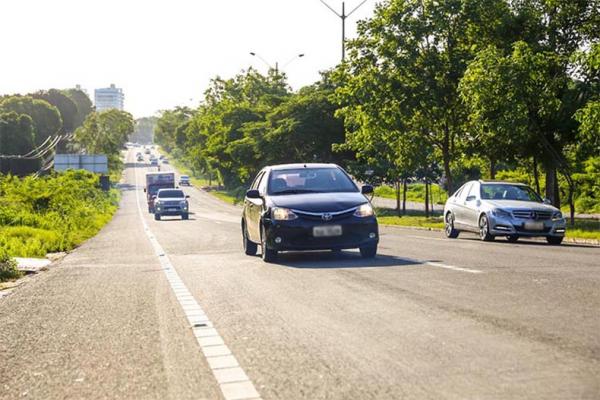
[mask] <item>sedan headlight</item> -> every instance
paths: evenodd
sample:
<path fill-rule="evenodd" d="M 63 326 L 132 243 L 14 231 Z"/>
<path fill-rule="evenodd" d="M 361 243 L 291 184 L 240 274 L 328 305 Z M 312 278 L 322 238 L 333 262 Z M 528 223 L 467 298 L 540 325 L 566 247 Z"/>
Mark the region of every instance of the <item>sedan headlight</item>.
<path fill-rule="evenodd" d="M 181 208 L 187 209 L 188 207 L 188 202 L 186 201 L 181 201 L 180 203 L 180 207 L 183 207 Z"/>
<path fill-rule="evenodd" d="M 496 208 L 492 210 L 492 214 L 497 217 L 506 218 L 511 218 L 511 214 L 509 211 L 502 209 L 498 208 Z"/>
<path fill-rule="evenodd" d="M 369 217 L 374 215 L 374 212 L 372 207 L 369 203 L 365 203 L 358 207 L 354 213 L 354 216 L 361 217 Z"/>
<path fill-rule="evenodd" d="M 284 208 L 276 207 L 272 209 L 272 218 L 275 220 L 279 220 L 283 221 L 285 220 L 289 221 L 290 220 L 294 220 L 298 218 L 296 214 L 291 210 L 286 208 Z"/>
<path fill-rule="evenodd" d="M 555 211 L 552 216 L 552 218 L 554 221 L 558 220 L 562 220 L 564 218 L 562 212 L 560 211 Z"/>

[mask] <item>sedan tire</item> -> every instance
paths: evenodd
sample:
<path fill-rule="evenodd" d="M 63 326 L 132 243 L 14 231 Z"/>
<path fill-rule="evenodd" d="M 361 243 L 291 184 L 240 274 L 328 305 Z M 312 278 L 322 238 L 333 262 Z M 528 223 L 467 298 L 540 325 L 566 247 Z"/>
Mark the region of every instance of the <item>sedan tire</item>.
<path fill-rule="evenodd" d="M 359 248 L 362 258 L 373 258 L 376 256 L 377 252 L 377 245 L 371 245 L 362 247 Z"/>
<path fill-rule="evenodd" d="M 187 213 L 185 213 L 181 215 L 183 221 L 184 220 L 188 220 L 189 218 L 189 214 Z"/>
<path fill-rule="evenodd" d="M 448 212 L 446 215 L 445 222 L 445 233 L 448 238 L 452 238 L 453 239 L 458 237 L 459 235 L 459 231 L 454 228 L 454 218 L 452 214 L 453 213 Z"/>
<path fill-rule="evenodd" d="M 244 251 L 246 255 L 252 256 L 256 255 L 257 251 L 257 244 L 251 241 L 248 237 L 247 231 L 245 223 L 242 223 L 242 236 Z"/>
<path fill-rule="evenodd" d="M 156 213 L 154 215 L 154 219 L 158 221 L 162 219 L 161 218 L 160 214 Z"/>
<path fill-rule="evenodd" d="M 515 243 L 519 240 L 519 236 L 517 235 L 508 235 L 507 237 L 507 241 L 511 243 Z"/>
<path fill-rule="evenodd" d="M 264 262 L 271 263 L 276 261 L 278 253 L 277 250 L 269 249 L 267 243 L 266 236 L 266 232 L 264 226 L 262 226 L 261 229 L 261 244 L 262 258 Z"/>
<path fill-rule="evenodd" d="M 494 236 L 489 233 L 489 221 L 487 216 L 483 214 L 480 218 L 479 223 L 479 231 L 480 239 L 484 241 L 492 241 L 494 240 Z"/>
<path fill-rule="evenodd" d="M 564 238 L 563 237 L 551 236 L 547 236 L 546 239 L 549 244 L 554 245 L 560 245 L 562 242 Z"/>

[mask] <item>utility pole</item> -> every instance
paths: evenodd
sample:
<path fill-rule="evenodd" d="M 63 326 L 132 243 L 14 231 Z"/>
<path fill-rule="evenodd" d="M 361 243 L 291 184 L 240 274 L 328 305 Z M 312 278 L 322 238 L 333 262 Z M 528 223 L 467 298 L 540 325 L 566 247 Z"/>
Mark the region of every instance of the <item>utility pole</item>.
<path fill-rule="evenodd" d="M 364 0 L 347 14 L 345 12 L 345 2 L 342 2 L 342 10 L 341 14 L 336 11 L 327 3 L 323 0 L 319 0 L 337 16 L 342 20 L 342 63 L 345 59 L 345 24 L 346 18 L 350 16 L 368 0 Z"/>

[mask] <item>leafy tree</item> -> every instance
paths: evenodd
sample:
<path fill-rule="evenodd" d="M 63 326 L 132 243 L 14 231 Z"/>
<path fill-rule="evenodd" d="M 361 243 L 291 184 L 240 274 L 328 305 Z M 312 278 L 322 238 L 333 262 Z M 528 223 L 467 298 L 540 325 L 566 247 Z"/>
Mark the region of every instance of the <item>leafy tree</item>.
<path fill-rule="evenodd" d="M 177 127 L 190 118 L 192 114 L 192 110 L 187 107 L 177 107 L 173 110 L 167 110 L 161 111 L 161 114 L 156 123 L 155 129 L 154 131 L 155 141 L 165 148 L 169 152 L 173 150 L 176 146 L 175 133 Z"/>
<path fill-rule="evenodd" d="M 44 100 L 54 106 L 59 110 L 62 120 L 62 127 L 60 131 L 61 134 L 72 133 L 77 127 L 78 119 L 80 118 L 76 104 L 66 95 L 59 90 L 55 89 L 49 89 L 51 90 L 37 92 L 31 95 L 34 98 Z"/>
<path fill-rule="evenodd" d="M 0 112 L 0 155 L 22 155 L 28 153 L 34 146 L 34 132 L 32 119 L 27 114 L 17 114 L 15 111 L 5 112 Z"/>
<path fill-rule="evenodd" d="M 92 113 L 88 115 L 83 125 L 75 131 L 75 142 L 84 150 L 89 154 L 106 154 L 109 159 L 109 167 L 113 167 L 118 163 L 119 153 L 123 146 L 127 141 L 134 129 L 134 121 L 132 115 L 126 112 L 114 109 Z"/>
<path fill-rule="evenodd" d="M 94 111 L 93 105 L 89 97 L 86 93 L 79 89 L 73 89 L 66 89 L 61 92 L 68 97 L 76 106 L 77 112 L 76 116 L 74 120 L 74 127 L 76 128 L 82 125 L 88 115 Z"/>
<path fill-rule="evenodd" d="M 50 136 L 58 134 L 62 125 L 62 121 L 61 116 L 57 108 L 53 106 L 44 100 L 36 99 L 29 96 L 23 96 L 17 95 L 15 96 L 5 97 L 0 103 L 0 111 L 8 112 L 12 111 L 18 114 L 26 114 L 31 118 L 34 128 L 34 145 L 40 145 Z"/>

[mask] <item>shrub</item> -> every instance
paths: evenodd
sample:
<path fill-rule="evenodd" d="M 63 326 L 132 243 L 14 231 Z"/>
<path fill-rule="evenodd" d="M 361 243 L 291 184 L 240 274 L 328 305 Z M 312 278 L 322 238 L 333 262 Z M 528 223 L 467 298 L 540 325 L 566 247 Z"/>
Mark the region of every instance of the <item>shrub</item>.
<path fill-rule="evenodd" d="M 8 252 L 4 250 L 0 247 L 0 282 L 13 279 L 17 279 L 23 275 L 23 273 L 17 269 L 17 265 L 16 261 L 9 256 Z"/>

